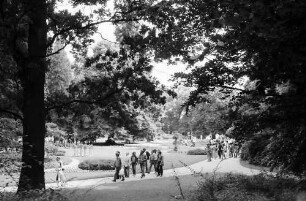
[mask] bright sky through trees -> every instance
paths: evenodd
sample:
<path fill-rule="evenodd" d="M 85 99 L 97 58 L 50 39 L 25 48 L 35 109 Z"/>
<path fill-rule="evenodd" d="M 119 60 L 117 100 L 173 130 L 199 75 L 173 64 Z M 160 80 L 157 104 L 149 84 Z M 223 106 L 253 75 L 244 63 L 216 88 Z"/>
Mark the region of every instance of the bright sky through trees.
<path fill-rule="evenodd" d="M 162 84 L 168 86 L 172 86 L 173 82 L 169 81 L 169 80 L 174 73 L 179 72 L 185 71 L 186 65 L 179 63 L 176 65 L 168 65 L 166 61 L 158 63 L 156 62 L 151 62 L 154 67 L 152 71 L 152 75 L 158 79 Z M 115 31 L 115 27 L 116 26 L 111 23 L 103 23 L 99 25 L 98 32 L 92 36 L 95 41 L 95 43 L 89 48 L 88 53 L 89 57 L 92 53 L 92 49 L 89 49 L 95 46 L 96 44 L 102 40 L 106 40 L 112 42 L 116 42 L 116 38 L 114 33 Z M 75 8 L 74 8 L 68 3 L 70 2 L 66 0 L 59 4 L 58 5 L 57 9 L 62 10 L 67 9 L 72 12 L 77 12 L 75 11 L 81 10 L 86 13 L 90 14 L 91 10 L 89 6 L 83 6 Z M 75 60 L 70 52 L 71 48 L 71 46 L 67 46 L 66 51 L 71 62 Z M 109 10 L 113 10 L 113 1 L 111 0 L 107 3 L 107 7 Z"/>

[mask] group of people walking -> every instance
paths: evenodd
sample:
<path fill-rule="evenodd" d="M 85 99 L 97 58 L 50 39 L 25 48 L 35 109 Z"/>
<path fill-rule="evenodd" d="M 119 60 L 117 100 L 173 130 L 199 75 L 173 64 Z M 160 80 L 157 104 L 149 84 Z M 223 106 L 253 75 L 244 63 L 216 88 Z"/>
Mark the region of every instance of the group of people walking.
<path fill-rule="evenodd" d="M 140 151 L 140 153 L 137 158 L 136 152 L 133 152 L 131 156 L 127 151 L 125 158 L 124 156 L 122 160 L 120 157 L 120 153 L 118 150 L 116 153 L 116 158 L 114 163 L 115 171 L 113 182 L 114 180 L 114 182 L 121 177 L 122 182 L 123 181 L 129 177 L 130 169 L 131 166 L 133 176 L 136 176 L 136 168 L 139 163 L 139 167 L 140 165 L 141 178 L 145 177 L 145 173 L 150 174 L 152 170 L 152 166 L 154 169 L 154 173 L 158 176 L 163 176 L 164 156 L 163 156 L 161 151 L 155 149 L 151 151 L 151 153 L 144 148 Z"/>
<path fill-rule="evenodd" d="M 210 162 L 212 158 L 215 159 L 219 157 L 219 159 L 224 159 L 233 157 L 236 158 L 238 157 L 240 148 L 238 144 L 236 143 L 229 143 L 221 141 L 221 142 L 218 141 L 214 144 L 208 143 L 206 146 L 205 150 L 206 150 L 208 161 Z"/>

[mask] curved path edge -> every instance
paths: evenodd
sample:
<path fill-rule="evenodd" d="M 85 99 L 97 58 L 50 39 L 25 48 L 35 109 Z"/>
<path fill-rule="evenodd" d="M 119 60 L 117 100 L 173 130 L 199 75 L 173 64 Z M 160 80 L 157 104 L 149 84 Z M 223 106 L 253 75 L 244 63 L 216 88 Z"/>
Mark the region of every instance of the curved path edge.
<path fill-rule="evenodd" d="M 141 174 L 138 174 L 134 177 L 132 176 L 124 181 L 117 180 L 117 182 L 123 182 L 138 181 L 150 179 L 161 179 L 165 177 L 181 176 L 201 173 L 205 174 L 206 173 L 210 173 L 214 172 L 219 173 L 234 173 L 248 175 L 255 175 L 261 173 L 262 171 L 255 169 L 248 168 L 240 165 L 240 158 L 230 158 L 223 160 L 218 159 L 208 162 L 207 160 L 199 162 L 189 166 L 171 169 L 165 170 L 164 171 L 163 177 L 157 177 L 154 173 L 148 174 L 143 178 L 140 178 Z M 104 178 L 92 179 L 77 181 L 68 181 L 64 188 L 85 188 L 90 186 L 92 188 L 105 184 L 109 183 L 113 183 L 113 177 L 106 177 Z M 47 188 L 56 188 L 57 184 L 55 183 L 46 184 Z"/>

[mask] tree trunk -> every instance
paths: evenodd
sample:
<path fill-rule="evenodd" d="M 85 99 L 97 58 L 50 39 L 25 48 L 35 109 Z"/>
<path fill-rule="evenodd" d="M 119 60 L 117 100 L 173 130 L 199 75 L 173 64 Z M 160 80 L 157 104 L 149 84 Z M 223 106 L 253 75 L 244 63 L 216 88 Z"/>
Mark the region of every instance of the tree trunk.
<path fill-rule="evenodd" d="M 23 146 L 22 161 L 23 163 L 20 175 L 18 190 L 19 192 L 34 189 L 45 189 L 44 168 L 44 148 L 45 126 L 44 85 L 45 80 L 46 58 L 45 60 L 46 52 L 46 35 L 47 31 L 46 20 L 46 2 L 43 0 L 28 0 L 24 2 L 26 10 L 31 21 L 29 24 L 28 49 L 28 55 L 22 66 L 22 80 L 24 92 L 23 113 L 24 118 L 23 127 Z"/>

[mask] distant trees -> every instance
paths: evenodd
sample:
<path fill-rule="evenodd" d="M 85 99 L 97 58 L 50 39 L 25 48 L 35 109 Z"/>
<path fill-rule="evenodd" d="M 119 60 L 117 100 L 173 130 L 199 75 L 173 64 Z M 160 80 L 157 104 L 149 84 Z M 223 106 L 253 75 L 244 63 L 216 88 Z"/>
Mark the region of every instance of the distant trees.
<path fill-rule="evenodd" d="M 72 66 L 65 51 L 61 51 L 57 54 L 55 54 L 49 57 L 49 59 L 48 64 L 49 62 L 48 68 L 46 74 L 46 82 L 45 89 L 46 97 L 51 96 L 55 96 L 66 95 L 66 97 L 68 92 L 67 90 L 70 85 L 73 78 L 73 73 Z M 52 51 L 58 51 L 63 45 L 58 41 L 56 42 L 55 42 L 53 46 Z"/>
<path fill-rule="evenodd" d="M 198 137 L 202 136 L 204 137 L 210 134 L 224 134 L 229 126 L 229 121 L 227 117 L 228 108 L 226 102 L 218 98 L 216 94 L 211 93 L 205 97 L 210 101 L 203 103 L 198 103 L 195 107 L 191 108 L 186 113 L 186 107 L 184 107 L 184 104 L 187 100 L 189 96 L 190 88 L 179 86 L 176 92 L 178 97 L 174 98 L 169 98 L 165 107 L 165 111 L 164 116 L 162 120 L 163 124 L 163 130 L 169 133 L 178 132 L 186 135 L 190 133 L 194 136 Z"/>

